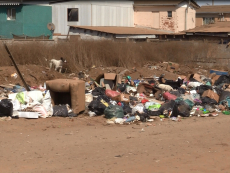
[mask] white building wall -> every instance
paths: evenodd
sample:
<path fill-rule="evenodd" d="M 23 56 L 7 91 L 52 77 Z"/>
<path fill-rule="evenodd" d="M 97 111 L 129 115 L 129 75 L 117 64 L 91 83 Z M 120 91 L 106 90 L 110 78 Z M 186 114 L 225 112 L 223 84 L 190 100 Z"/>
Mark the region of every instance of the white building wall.
<path fill-rule="evenodd" d="M 55 29 L 54 33 L 59 33 L 63 35 L 67 35 L 68 33 L 68 29 L 69 29 L 68 25 L 85 26 L 123 26 L 132 27 L 134 26 L 133 11 L 133 2 L 131 1 L 123 1 L 122 3 L 119 1 L 71 1 L 73 2 L 68 2 L 52 4 L 52 20 L 55 25 Z M 69 8 L 78 8 L 79 10 L 79 21 L 77 22 L 68 22 L 67 19 L 67 9 Z"/>

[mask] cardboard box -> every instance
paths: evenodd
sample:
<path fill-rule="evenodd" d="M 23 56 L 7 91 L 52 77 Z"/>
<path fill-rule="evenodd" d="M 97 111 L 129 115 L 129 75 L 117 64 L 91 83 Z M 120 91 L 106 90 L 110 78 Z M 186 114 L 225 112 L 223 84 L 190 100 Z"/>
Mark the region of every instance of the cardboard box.
<path fill-rule="evenodd" d="M 216 75 L 212 78 L 211 82 L 212 80 L 212 85 L 214 85 L 215 81 L 219 79 L 220 75 Z"/>
<path fill-rule="evenodd" d="M 103 73 L 105 74 L 100 74 L 96 79 L 95 81 L 101 85 L 103 87 L 105 87 L 106 84 L 109 85 L 110 88 L 113 89 L 114 89 L 117 84 L 117 74 L 115 73 Z"/>
<path fill-rule="evenodd" d="M 219 98 L 218 94 L 214 93 L 215 92 L 211 90 L 207 90 L 203 93 L 202 97 L 208 97 L 217 101 L 217 104 L 219 102 Z"/>
<path fill-rule="evenodd" d="M 168 64 L 166 70 L 170 72 L 178 71 L 179 69 L 179 64 L 170 62 L 168 62 Z"/>
<path fill-rule="evenodd" d="M 122 102 L 120 101 L 125 102 L 130 102 L 130 99 L 128 94 L 120 94 L 120 95 L 112 98 L 112 100 L 114 100 L 118 102 Z"/>
<path fill-rule="evenodd" d="M 202 82 L 201 78 L 200 80 L 200 75 L 196 73 L 192 74 L 190 74 L 187 76 L 187 80 L 189 80 L 191 78 L 192 78 L 198 81 L 198 82 Z"/>

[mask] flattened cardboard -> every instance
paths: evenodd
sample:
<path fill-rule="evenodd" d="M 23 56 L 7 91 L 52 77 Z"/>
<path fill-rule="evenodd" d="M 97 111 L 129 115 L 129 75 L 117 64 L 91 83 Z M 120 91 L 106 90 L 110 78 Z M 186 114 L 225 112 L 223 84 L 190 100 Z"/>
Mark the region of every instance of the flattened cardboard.
<path fill-rule="evenodd" d="M 179 64 L 175 63 L 169 62 L 167 66 L 166 70 L 172 72 L 180 70 L 179 69 Z"/>
<path fill-rule="evenodd" d="M 219 98 L 218 94 L 215 93 L 211 90 L 207 90 L 203 93 L 202 97 L 208 97 L 217 101 L 217 104 L 219 102 Z"/>
<path fill-rule="evenodd" d="M 196 73 L 192 74 L 190 74 L 187 76 L 187 80 L 189 80 L 191 78 L 192 78 L 198 81 L 198 82 L 202 82 L 201 78 L 200 80 L 200 75 Z"/>
<path fill-rule="evenodd" d="M 114 100 L 118 102 L 122 102 L 120 101 L 125 102 L 130 102 L 130 99 L 128 94 L 121 94 L 117 96 L 112 98 L 112 100 Z"/>
<path fill-rule="evenodd" d="M 213 86 L 215 82 L 215 81 L 219 79 L 220 75 L 215 75 L 212 79 L 212 81 L 211 79 Z"/>
<path fill-rule="evenodd" d="M 104 73 L 104 79 L 109 80 L 115 80 L 116 76 L 116 73 Z"/>

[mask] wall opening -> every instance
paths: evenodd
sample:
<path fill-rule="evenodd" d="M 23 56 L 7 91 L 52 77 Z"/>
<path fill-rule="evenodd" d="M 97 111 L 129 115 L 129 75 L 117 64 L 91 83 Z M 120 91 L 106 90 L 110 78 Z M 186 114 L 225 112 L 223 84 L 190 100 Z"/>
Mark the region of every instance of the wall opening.
<path fill-rule="evenodd" d="M 171 18 L 172 16 L 172 11 L 168 11 L 168 17 Z"/>
<path fill-rule="evenodd" d="M 68 16 L 67 14 L 68 18 L 68 21 L 78 21 L 79 19 L 79 12 L 78 8 L 68 8 L 67 10 Z"/>
<path fill-rule="evenodd" d="M 7 20 L 15 20 L 16 18 L 16 9 L 12 8 L 8 8 L 10 9 L 7 9 Z"/>

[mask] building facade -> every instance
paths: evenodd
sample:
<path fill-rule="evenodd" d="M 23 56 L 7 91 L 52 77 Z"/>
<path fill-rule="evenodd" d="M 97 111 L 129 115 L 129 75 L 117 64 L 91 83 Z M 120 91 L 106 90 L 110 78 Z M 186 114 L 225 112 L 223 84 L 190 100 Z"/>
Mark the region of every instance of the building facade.
<path fill-rule="evenodd" d="M 230 21 L 230 5 L 216 5 L 212 6 L 201 6 L 201 8 L 197 10 L 196 15 L 196 26 L 208 25 L 208 24 L 216 22 L 225 21 Z"/>
<path fill-rule="evenodd" d="M 145 27 L 158 28 L 164 30 L 171 31 L 176 33 L 184 30 L 191 29 L 195 27 L 196 13 L 196 9 L 200 7 L 194 2 L 196 1 L 184 1 L 178 0 L 176 1 L 172 0 L 170 1 L 134 1 L 134 25 L 137 26 Z"/>
<path fill-rule="evenodd" d="M 52 22 L 52 7 L 48 4 L 29 3 L 28 4 L 20 3 L 1 3 L 0 1 L 0 37 L 3 38 L 12 38 L 15 36 L 13 35 L 20 36 L 26 36 L 31 37 L 46 36 L 46 38 L 52 38 L 52 32 L 47 28 L 47 24 L 51 22 Z"/>
<path fill-rule="evenodd" d="M 130 27 L 134 27 L 133 14 L 133 1 L 122 1 L 122 3 L 119 1 L 71 1 L 69 2 L 63 2 L 51 3 L 53 9 L 52 12 L 52 20 L 55 26 L 54 36 L 67 36 L 69 28 L 70 25 L 81 26 L 107 26 Z"/>

